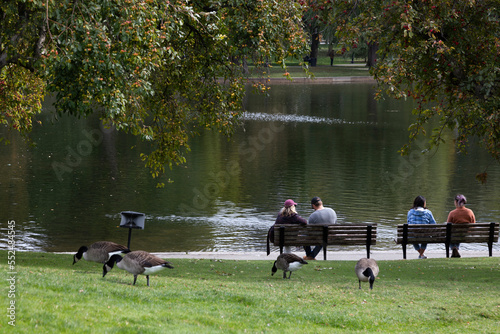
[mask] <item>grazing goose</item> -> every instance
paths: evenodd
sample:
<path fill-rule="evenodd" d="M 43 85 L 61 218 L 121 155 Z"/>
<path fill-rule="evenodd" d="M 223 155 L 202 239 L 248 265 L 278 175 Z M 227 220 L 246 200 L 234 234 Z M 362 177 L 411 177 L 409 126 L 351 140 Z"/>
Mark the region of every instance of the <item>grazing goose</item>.
<path fill-rule="evenodd" d="M 272 275 L 274 275 L 277 271 L 279 269 L 283 270 L 283 279 L 287 278 L 286 273 L 288 270 L 290 273 L 287 279 L 290 279 L 292 272 L 300 269 L 304 264 L 309 264 L 304 259 L 294 254 L 290 253 L 281 253 L 277 258 L 273 265 L 272 270 Z"/>
<path fill-rule="evenodd" d="M 361 281 L 370 283 L 370 289 L 373 289 L 373 285 L 375 278 L 379 272 L 379 268 L 375 260 L 366 258 L 361 258 L 357 263 L 355 267 L 355 271 L 357 276 L 359 280 L 359 289 L 361 289 Z"/>
<path fill-rule="evenodd" d="M 94 243 L 89 246 L 81 246 L 78 251 L 74 256 L 74 260 L 73 265 L 77 262 L 83 257 L 87 261 L 91 261 L 101 263 L 105 263 L 113 254 L 127 253 L 131 251 L 128 248 L 122 245 L 107 241 L 100 241 Z"/>
<path fill-rule="evenodd" d="M 174 268 L 170 263 L 160 258 L 145 251 L 139 251 L 141 250 L 128 253 L 125 257 L 118 255 L 114 255 L 103 265 L 103 277 L 112 269 L 115 262 L 118 268 L 125 270 L 134 275 L 134 280 L 133 285 L 135 285 L 138 274 L 146 275 L 147 281 L 147 286 L 149 286 L 149 275 L 157 272 L 166 268 Z"/>

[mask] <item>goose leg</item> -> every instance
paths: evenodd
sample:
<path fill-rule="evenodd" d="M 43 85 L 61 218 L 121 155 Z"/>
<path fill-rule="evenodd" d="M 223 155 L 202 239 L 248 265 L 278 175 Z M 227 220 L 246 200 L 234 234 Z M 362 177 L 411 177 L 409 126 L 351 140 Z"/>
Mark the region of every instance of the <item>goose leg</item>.
<path fill-rule="evenodd" d="M 137 276 L 138 275 L 134 275 L 134 279 L 133 284 L 134 286 L 136 284 Z"/>
<path fill-rule="evenodd" d="M 288 279 L 290 279 L 292 272 L 293 271 L 290 271 Z"/>
<path fill-rule="evenodd" d="M 149 288 L 149 275 L 146 276 L 147 280 L 147 285 Z"/>
<path fill-rule="evenodd" d="M 287 278 L 286 273 L 287 272 L 283 271 L 283 279 L 286 279 Z"/>
<path fill-rule="evenodd" d="M 359 280 L 359 289 L 361 289 L 361 280 Z"/>

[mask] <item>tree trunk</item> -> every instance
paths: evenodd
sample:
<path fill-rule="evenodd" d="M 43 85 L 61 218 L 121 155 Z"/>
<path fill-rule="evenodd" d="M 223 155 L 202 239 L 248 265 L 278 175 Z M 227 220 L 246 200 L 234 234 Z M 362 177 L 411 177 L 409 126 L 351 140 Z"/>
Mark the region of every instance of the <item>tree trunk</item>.
<path fill-rule="evenodd" d="M 370 42 L 369 44 L 368 42 L 368 60 L 366 65 L 369 67 L 370 67 L 374 66 L 377 60 L 377 56 L 376 53 L 378 50 L 378 43 L 374 42 Z"/>
<path fill-rule="evenodd" d="M 312 34 L 311 50 L 310 55 L 310 62 L 311 66 L 316 66 L 316 64 L 318 56 L 319 45 L 320 41 L 319 37 L 319 33 L 316 32 Z"/>

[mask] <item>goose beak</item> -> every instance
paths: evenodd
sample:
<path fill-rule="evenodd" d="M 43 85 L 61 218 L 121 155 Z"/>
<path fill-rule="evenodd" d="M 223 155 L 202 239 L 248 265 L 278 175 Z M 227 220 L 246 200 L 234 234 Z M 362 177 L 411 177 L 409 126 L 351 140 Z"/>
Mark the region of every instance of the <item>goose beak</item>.
<path fill-rule="evenodd" d="M 103 276 L 101 277 L 105 277 L 105 276 L 109 270 L 108 269 L 106 264 L 104 264 L 103 269 Z"/>
<path fill-rule="evenodd" d="M 370 285 L 370 289 L 373 290 L 373 285 L 375 280 L 374 276 L 372 279 L 371 277 L 369 281 Z"/>

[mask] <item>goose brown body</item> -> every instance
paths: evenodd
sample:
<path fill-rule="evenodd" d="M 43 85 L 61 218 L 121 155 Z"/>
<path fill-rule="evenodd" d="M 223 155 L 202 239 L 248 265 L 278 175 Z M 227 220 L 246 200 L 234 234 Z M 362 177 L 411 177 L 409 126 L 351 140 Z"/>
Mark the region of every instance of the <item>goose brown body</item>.
<path fill-rule="evenodd" d="M 91 261 L 100 263 L 104 263 L 109 260 L 110 257 L 115 254 L 126 253 L 131 252 L 127 247 L 113 242 L 107 241 L 99 241 L 87 246 L 81 246 L 78 251 L 74 256 L 73 265 L 77 262 L 83 257 L 87 261 Z"/>
<path fill-rule="evenodd" d="M 373 284 L 375 280 L 379 273 L 379 268 L 377 263 L 374 259 L 362 258 L 357 263 L 355 267 L 355 271 L 359 281 L 359 289 L 361 289 L 361 282 L 370 282 L 370 289 L 373 289 Z"/>
<path fill-rule="evenodd" d="M 308 264 L 304 259 L 294 254 L 290 253 L 284 253 L 279 255 L 273 265 L 272 270 L 272 276 L 276 273 L 278 269 L 283 270 L 283 279 L 287 278 L 285 273 L 289 272 L 288 280 L 291 276 L 292 272 L 300 269 L 304 264 Z"/>
<path fill-rule="evenodd" d="M 149 275 L 157 272 L 166 268 L 172 269 L 173 267 L 171 263 L 145 251 L 139 251 L 141 250 L 128 253 L 125 257 L 118 255 L 114 255 L 103 265 L 103 277 L 112 269 L 115 263 L 119 269 L 125 270 L 134 275 L 134 280 L 133 285 L 135 285 L 137 278 L 137 276 L 141 274 L 146 276 L 147 280 L 147 284 L 149 287 Z"/>

